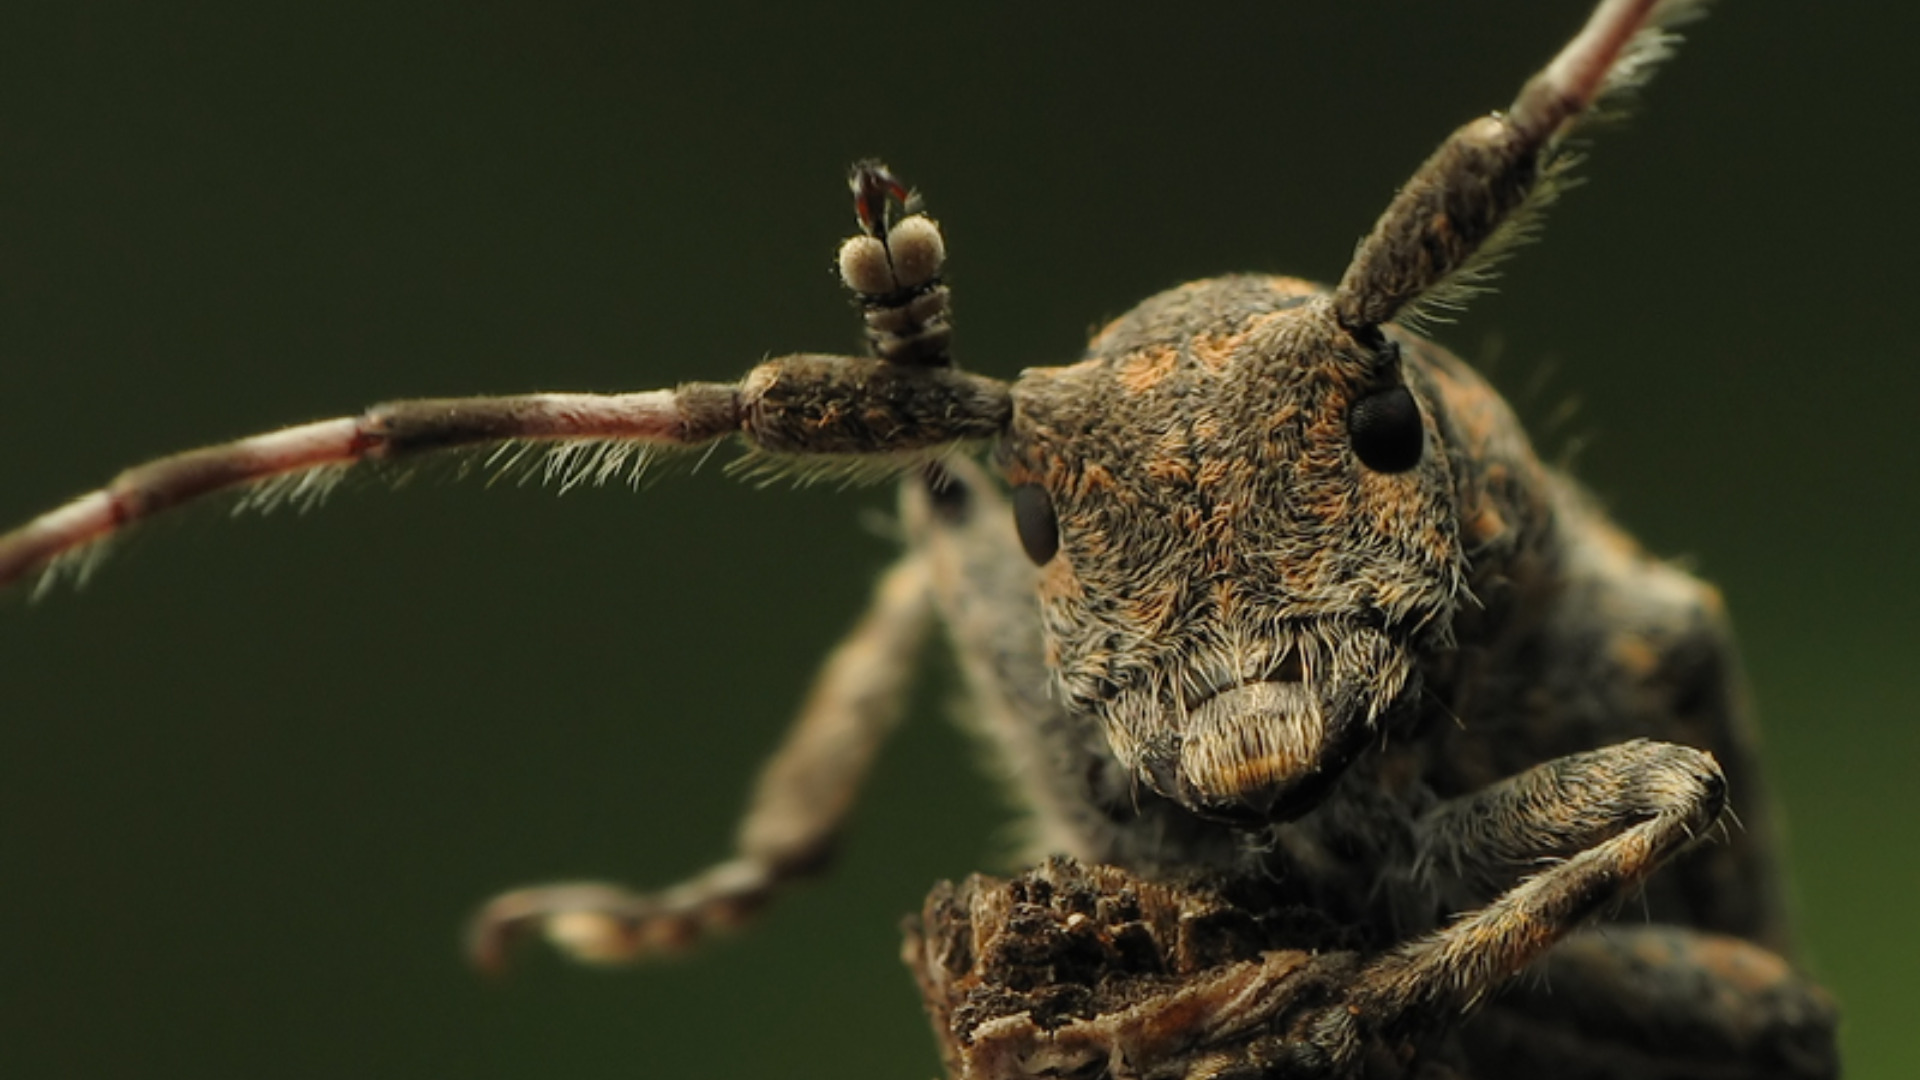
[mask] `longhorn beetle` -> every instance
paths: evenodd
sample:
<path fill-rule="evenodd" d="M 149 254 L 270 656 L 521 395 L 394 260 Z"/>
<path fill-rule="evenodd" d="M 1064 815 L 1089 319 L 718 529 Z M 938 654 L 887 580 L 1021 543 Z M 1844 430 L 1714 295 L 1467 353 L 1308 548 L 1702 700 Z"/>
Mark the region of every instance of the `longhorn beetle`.
<path fill-rule="evenodd" d="M 1161 937 L 1127 960 L 1128 930 L 1167 910 L 1296 928 L 1246 940 L 1338 949 L 1352 961 L 1279 1011 L 1194 976 L 1124 1001 L 1126 1015 L 1086 1002 L 1040 1023 L 1018 1054 L 975 1054 L 993 1033 L 943 1027 L 950 1067 L 964 1075 L 1537 1075 L 1836 1075 L 1831 1005 L 1781 958 L 1788 938 L 1731 644 L 1712 589 L 1642 552 L 1569 480 L 1539 463 L 1506 405 L 1472 369 L 1407 327 L 1466 298 L 1533 225 L 1566 176 L 1569 137 L 1670 53 L 1673 27 L 1699 3 L 1608 0 L 1510 106 L 1456 130 L 1398 192 L 1331 289 L 1281 276 L 1194 281 L 1151 298 L 1096 333 L 1083 360 L 999 382 L 954 367 L 944 236 L 903 181 L 874 161 L 851 173 L 859 232 L 840 248 L 840 273 L 863 309 L 870 356 L 780 356 L 731 381 L 632 393 L 409 400 L 159 459 L 0 537 L 0 583 L 84 574 L 104 543 L 141 519 L 222 492 L 258 506 L 317 501 L 348 469 L 462 449 L 571 483 L 630 475 L 659 453 L 741 442 L 747 468 L 806 475 L 899 476 L 905 552 L 880 580 L 867 614 L 830 657 L 787 742 L 763 771 L 729 860 L 660 893 L 581 882 L 517 890 L 485 905 L 471 932 L 475 961 L 497 968 L 516 937 L 535 932 L 585 962 L 627 963 L 734 924 L 822 864 L 873 754 L 898 713 L 914 657 L 936 618 L 955 642 L 978 722 L 1032 808 L 1034 853 L 1069 857 L 1013 888 L 1016 906 L 1072 890 L 1115 920 L 1094 935 L 1096 978 L 1179 968 Z M 964 1005 L 939 984 L 978 957 L 925 954 L 916 967 L 936 1019 Z M 1059 1031 L 1112 1020 L 1072 1057 Z M 1243 976 L 1271 960 L 1237 956 Z"/>

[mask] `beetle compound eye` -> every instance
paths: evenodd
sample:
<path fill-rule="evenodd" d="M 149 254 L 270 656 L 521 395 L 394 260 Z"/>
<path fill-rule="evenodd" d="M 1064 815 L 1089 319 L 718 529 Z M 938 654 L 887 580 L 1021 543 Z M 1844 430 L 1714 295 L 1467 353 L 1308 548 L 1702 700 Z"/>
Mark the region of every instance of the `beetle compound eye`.
<path fill-rule="evenodd" d="M 1417 403 L 1406 387 L 1398 385 L 1366 395 L 1352 405 L 1348 414 L 1348 429 L 1351 445 L 1363 464 L 1377 472 L 1396 473 L 1411 469 L 1420 461 L 1425 441 L 1423 423 Z"/>
<path fill-rule="evenodd" d="M 1013 488 L 1012 501 L 1016 529 L 1023 548 L 1030 559 L 1037 565 L 1044 565 L 1054 557 L 1059 547 L 1059 533 L 1057 517 L 1050 495 L 1044 488 L 1036 484 L 1023 484 Z"/>

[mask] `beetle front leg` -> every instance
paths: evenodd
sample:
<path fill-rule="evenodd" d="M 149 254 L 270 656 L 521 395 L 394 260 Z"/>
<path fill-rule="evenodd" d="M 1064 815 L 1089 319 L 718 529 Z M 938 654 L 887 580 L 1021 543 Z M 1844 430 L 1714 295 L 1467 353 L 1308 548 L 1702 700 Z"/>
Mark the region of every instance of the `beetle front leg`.
<path fill-rule="evenodd" d="M 1534 872 L 1453 924 L 1397 948 L 1363 968 L 1342 1005 L 1315 1018 L 1300 1035 L 1338 1068 L 1359 1054 L 1377 1028 L 1453 1015 L 1472 1008 L 1600 911 L 1626 896 L 1664 862 L 1716 824 L 1725 806 L 1725 779 L 1710 753 L 1673 744 L 1637 740 L 1553 760 L 1508 780 L 1435 807 L 1420 824 L 1425 870 L 1490 884 L 1528 869 Z"/>
<path fill-rule="evenodd" d="M 1422 974 L 1398 956 L 1361 976 L 1358 993 L 1414 994 L 1407 982 L 1424 979 L 1430 994 L 1454 978 L 1454 996 L 1468 1005 L 1499 985 L 1499 965 L 1521 959 L 1543 932 L 1558 929 L 1521 981 L 1511 984 L 1465 1031 L 1469 1053 L 1495 1077 L 1577 1073 L 1598 1080 L 1667 1080 L 1708 1075 L 1734 1080 L 1838 1076 L 1834 1004 L 1821 989 L 1767 947 L 1739 938 L 1678 925 L 1609 926 L 1572 933 L 1583 914 L 1622 896 L 1675 851 L 1718 819 L 1724 781 L 1712 757 L 1691 748 L 1642 740 L 1559 759 L 1430 811 L 1419 823 L 1420 862 L 1415 875 L 1424 893 L 1493 905 L 1412 947 L 1429 953 Z M 1531 889 L 1542 899 L 1588 896 L 1591 902 L 1558 909 L 1510 902 Z M 1448 962 L 1433 951 L 1443 942 L 1480 963 Z"/>
<path fill-rule="evenodd" d="M 830 655 L 782 747 L 764 768 L 738 832 L 735 856 L 682 883 L 652 894 L 601 883 L 565 883 L 511 891 L 492 900 L 476 915 L 468 938 L 472 959 L 482 969 L 499 970 L 513 941 L 536 931 L 578 961 L 605 964 L 630 963 L 656 953 L 686 947 L 715 930 L 740 924 L 788 882 L 821 871 L 831 859 L 833 843 L 876 753 L 900 717 L 912 671 L 932 617 L 926 558 L 912 551 L 883 575 L 864 618 Z"/>

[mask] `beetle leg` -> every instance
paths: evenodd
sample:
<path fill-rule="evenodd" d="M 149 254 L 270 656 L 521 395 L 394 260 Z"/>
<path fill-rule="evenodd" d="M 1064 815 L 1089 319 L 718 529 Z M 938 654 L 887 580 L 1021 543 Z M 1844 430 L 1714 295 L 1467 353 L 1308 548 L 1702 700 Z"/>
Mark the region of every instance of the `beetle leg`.
<path fill-rule="evenodd" d="M 876 753 L 903 713 L 905 693 L 932 615 L 926 559 L 911 551 L 882 576 L 867 613 L 827 660 L 783 746 L 764 767 L 739 828 L 734 857 L 674 887 L 645 894 L 602 883 L 566 883 L 515 890 L 493 899 L 475 916 L 468 939 L 472 958 L 482 969 L 499 970 L 514 939 L 538 931 L 578 961 L 627 964 L 654 953 L 684 947 L 715 930 L 742 923 L 790 881 L 820 872 L 831 860 L 833 844 Z"/>
<path fill-rule="evenodd" d="M 1419 1022 L 1472 1009 L 1594 915 L 1622 899 L 1678 851 L 1705 834 L 1720 819 L 1726 797 L 1725 779 L 1710 753 L 1674 744 L 1637 740 L 1552 760 L 1503 782 L 1437 806 L 1421 823 L 1427 859 L 1463 877 L 1495 877 L 1504 869 L 1542 866 L 1481 907 L 1368 963 L 1341 1005 L 1320 1015 L 1300 1034 L 1337 1064 L 1351 1059 L 1370 1039 L 1368 1028 Z"/>

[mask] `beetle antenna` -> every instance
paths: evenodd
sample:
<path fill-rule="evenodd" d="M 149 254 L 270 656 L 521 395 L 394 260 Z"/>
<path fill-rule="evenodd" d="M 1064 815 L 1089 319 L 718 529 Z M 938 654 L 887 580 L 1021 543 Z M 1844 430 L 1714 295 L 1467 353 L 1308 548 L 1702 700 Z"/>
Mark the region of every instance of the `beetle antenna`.
<path fill-rule="evenodd" d="M 952 335 L 950 293 L 942 278 L 945 258 L 944 240 L 937 223 L 920 212 L 921 199 L 881 162 L 867 159 L 853 166 L 849 179 L 861 234 L 846 240 L 839 251 L 838 266 L 843 283 L 853 292 L 864 316 L 866 341 L 872 355 L 891 362 L 926 367 L 952 366 L 949 348 Z"/>
<path fill-rule="evenodd" d="M 1366 330 L 1398 316 L 1411 322 L 1438 317 L 1436 310 L 1456 309 L 1485 287 L 1497 262 L 1536 232 L 1540 214 L 1566 185 L 1567 172 L 1578 158 L 1566 150 L 1567 137 L 1584 123 L 1607 114 L 1609 106 L 1647 81 L 1657 64 L 1671 55 L 1678 38 L 1672 28 L 1703 13 L 1706 0 L 1606 0 L 1558 55 L 1527 82 L 1508 111 L 1479 118 L 1456 130 L 1407 182 L 1360 245 L 1333 295 L 1338 321 L 1350 331 Z"/>

